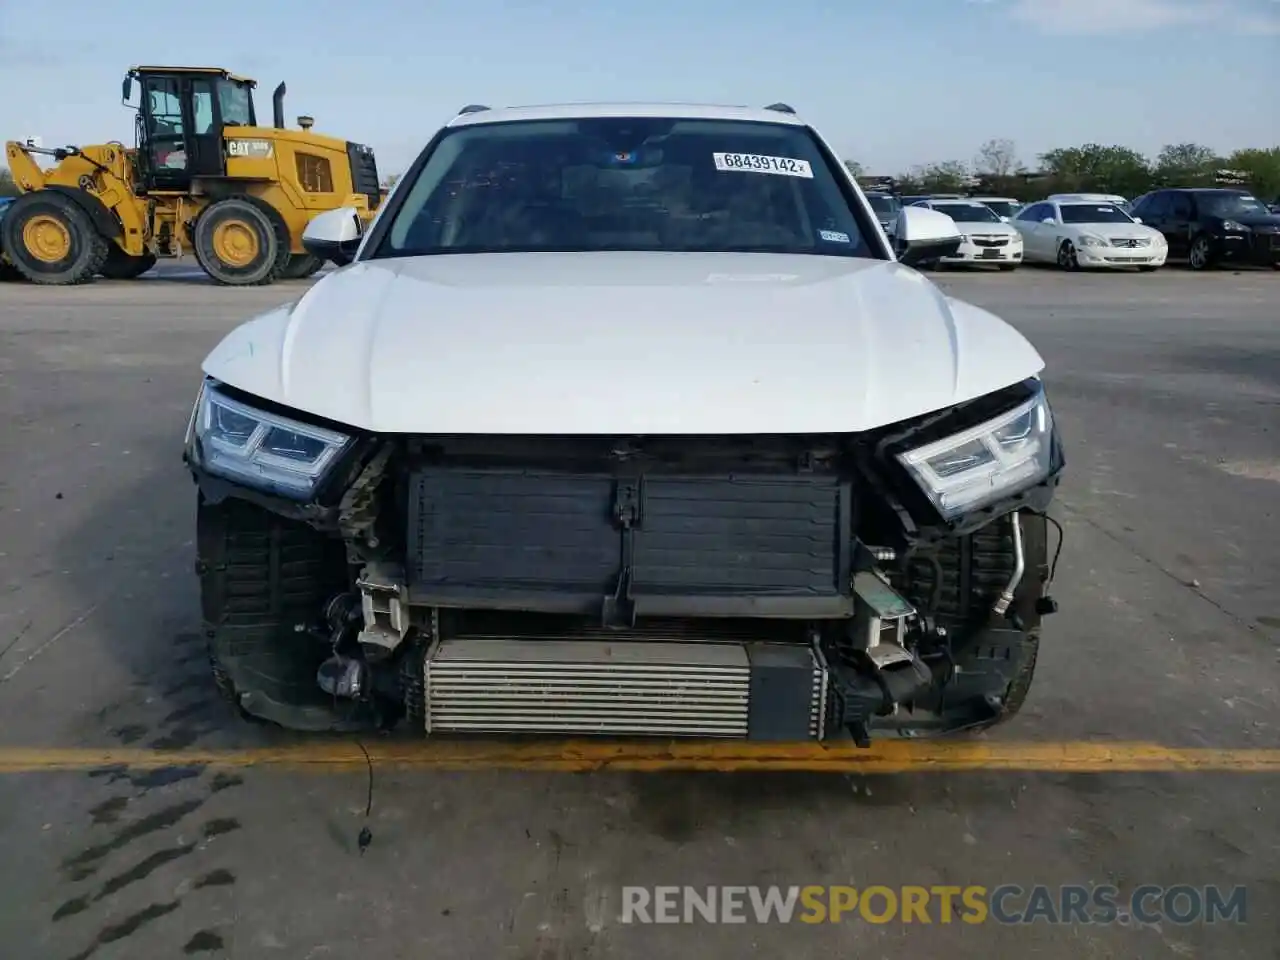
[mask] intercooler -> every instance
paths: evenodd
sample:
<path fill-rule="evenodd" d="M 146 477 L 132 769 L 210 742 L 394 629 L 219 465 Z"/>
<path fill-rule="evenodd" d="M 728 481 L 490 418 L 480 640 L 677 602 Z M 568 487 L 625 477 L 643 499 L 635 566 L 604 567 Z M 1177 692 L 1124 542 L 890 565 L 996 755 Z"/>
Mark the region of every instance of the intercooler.
<path fill-rule="evenodd" d="M 805 645 L 773 643 L 676 642 L 644 639 L 560 639 L 471 636 L 446 639 L 432 644 L 425 661 L 426 733 L 536 733 L 540 734 L 731 738 L 762 740 L 823 739 L 828 675 L 816 652 Z"/>

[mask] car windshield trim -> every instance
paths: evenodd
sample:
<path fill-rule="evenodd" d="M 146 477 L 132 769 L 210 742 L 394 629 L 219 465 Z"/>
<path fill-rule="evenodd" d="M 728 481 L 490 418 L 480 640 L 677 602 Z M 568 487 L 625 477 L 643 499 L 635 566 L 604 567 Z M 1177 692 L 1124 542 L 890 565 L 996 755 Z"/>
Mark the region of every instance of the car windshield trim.
<path fill-rule="evenodd" d="M 936 211 L 946 214 L 958 222 L 985 223 L 1001 223 L 999 215 L 983 204 L 955 203 L 933 203 L 932 208 Z M 960 211 L 970 215 L 960 216 Z"/>
<path fill-rule="evenodd" d="M 1135 223 L 1131 216 L 1115 204 L 1090 202 L 1082 203 L 1059 203 L 1060 218 L 1064 224 L 1130 224 Z"/>
<path fill-rule="evenodd" d="M 573 253 L 582 252 L 781 253 L 888 260 L 893 256 L 879 237 L 874 210 L 861 204 L 824 142 L 807 126 L 738 119 L 622 116 L 542 119 L 469 124 L 441 131 L 413 164 L 368 238 L 360 260 L 467 253 Z"/>

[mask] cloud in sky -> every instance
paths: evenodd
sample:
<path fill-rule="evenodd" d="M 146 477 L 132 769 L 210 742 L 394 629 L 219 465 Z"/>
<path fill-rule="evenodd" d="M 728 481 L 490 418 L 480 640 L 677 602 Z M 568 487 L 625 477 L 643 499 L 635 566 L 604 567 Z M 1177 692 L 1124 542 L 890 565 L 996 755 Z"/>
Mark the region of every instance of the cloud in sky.
<path fill-rule="evenodd" d="M 1250 34 L 1280 34 L 1280 11 L 1275 0 L 1136 0 L 969 0 L 984 6 L 997 3 L 1005 7 L 1012 18 L 1046 33 L 1058 35 L 1111 35 L 1128 32 L 1139 32 L 1183 25 Z"/>

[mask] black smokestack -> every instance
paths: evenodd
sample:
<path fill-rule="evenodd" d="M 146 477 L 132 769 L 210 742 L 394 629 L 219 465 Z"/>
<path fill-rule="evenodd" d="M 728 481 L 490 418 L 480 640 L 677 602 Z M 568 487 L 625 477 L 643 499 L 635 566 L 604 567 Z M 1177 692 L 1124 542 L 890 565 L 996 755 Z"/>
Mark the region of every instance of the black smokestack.
<path fill-rule="evenodd" d="M 281 82 L 275 89 L 273 95 L 273 122 L 276 129 L 285 129 L 284 98 L 287 89 L 285 83 Z"/>

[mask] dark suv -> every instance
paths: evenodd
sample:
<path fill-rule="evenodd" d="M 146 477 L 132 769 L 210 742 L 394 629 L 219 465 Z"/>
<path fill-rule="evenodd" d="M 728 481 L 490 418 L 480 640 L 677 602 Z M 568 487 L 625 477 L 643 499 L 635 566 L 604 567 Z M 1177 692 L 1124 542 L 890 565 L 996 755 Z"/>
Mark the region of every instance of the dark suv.
<path fill-rule="evenodd" d="M 1280 269 L 1280 217 L 1246 191 L 1235 189 L 1207 189 L 1160 189 L 1145 195 L 1135 202 L 1133 215 L 1144 223 L 1162 232 L 1167 239 L 1170 258 L 1186 257 L 1192 269 L 1202 270 L 1224 261 L 1270 265 Z"/>

